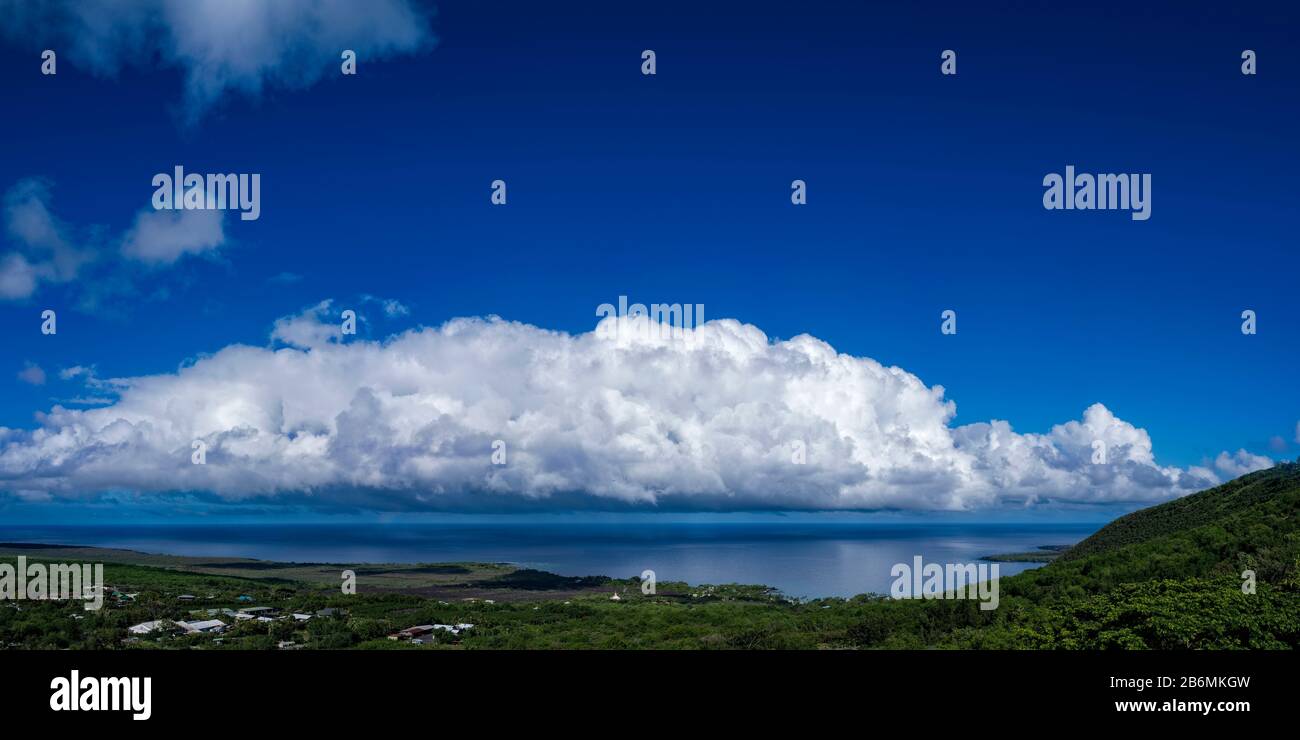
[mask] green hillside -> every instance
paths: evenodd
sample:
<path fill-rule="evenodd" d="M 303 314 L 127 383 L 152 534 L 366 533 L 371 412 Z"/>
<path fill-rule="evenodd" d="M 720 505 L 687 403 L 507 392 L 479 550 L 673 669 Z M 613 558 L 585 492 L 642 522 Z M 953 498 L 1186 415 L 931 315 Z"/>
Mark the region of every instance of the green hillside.
<path fill-rule="evenodd" d="M 1121 517 L 1063 554 L 1056 562 L 1006 581 L 1016 592 L 1039 599 L 1068 595 L 1081 596 L 1113 588 L 1121 584 L 1161 579 L 1241 577 L 1243 570 L 1254 570 L 1258 581 L 1277 584 L 1295 571 L 1300 554 L 1300 463 L 1283 463 L 1208 490 Z"/>
<path fill-rule="evenodd" d="M 975 630 L 957 630 L 943 641 L 967 647 L 1014 647 L 1079 649 L 1294 648 L 1300 646 L 1300 463 L 1283 463 L 1206 491 L 1119 518 L 1044 567 L 1002 580 L 1002 592 L 1010 607 Z M 1245 570 L 1254 572 L 1254 589 L 1246 588 Z"/>
<path fill-rule="evenodd" d="M 1067 561 L 1211 525 L 1230 527 L 1246 524 L 1262 524 L 1272 532 L 1285 528 L 1287 521 L 1294 522 L 1300 505 L 1300 463 L 1282 463 L 1272 468 L 1245 475 L 1224 485 L 1121 517 L 1063 554 L 1062 560 Z"/>

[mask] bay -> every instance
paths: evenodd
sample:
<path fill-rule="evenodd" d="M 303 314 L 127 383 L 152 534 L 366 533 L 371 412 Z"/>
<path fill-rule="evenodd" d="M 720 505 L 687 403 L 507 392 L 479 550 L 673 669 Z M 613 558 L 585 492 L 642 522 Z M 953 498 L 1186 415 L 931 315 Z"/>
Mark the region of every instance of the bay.
<path fill-rule="evenodd" d="M 598 575 L 627 578 L 652 569 L 658 581 L 684 581 L 693 585 L 732 583 L 769 585 L 798 598 L 847 597 L 866 592 L 889 593 L 892 566 L 920 556 L 928 563 L 970 563 L 992 554 L 1030 551 L 1044 545 L 1071 545 L 1100 528 L 1098 524 L 1044 523 L 839 524 L 835 523 L 594 523 L 410 523 L 166 525 L 23 525 L 0 527 L 0 541 L 56 543 L 119 548 L 171 555 L 239 557 L 291 562 L 344 563 L 503 562 L 569 576 Z M 1040 565 L 1033 563 L 999 563 L 1004 577 Z"/>

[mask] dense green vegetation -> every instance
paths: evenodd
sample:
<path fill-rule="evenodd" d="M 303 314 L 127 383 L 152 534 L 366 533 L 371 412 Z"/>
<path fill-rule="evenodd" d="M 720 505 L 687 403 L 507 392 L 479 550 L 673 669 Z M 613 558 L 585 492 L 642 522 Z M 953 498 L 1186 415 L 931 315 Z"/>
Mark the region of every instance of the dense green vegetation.
<path fill-rule="evenodd" d="M 875 595 L 797 602 L 760 586 L 694 586 L 660 582 L 655 595 L 642 595 L 637 581 L 564 577 L 495 565 L 471 564 L 357 567 L 360 579 L 383 586 L 345 596 L 336 584 L 339 566 L 258 563 L 254 561 L 206 562 L 151 560 L 151 565 L 108 563 L 105 580 L 122 591 L 139 592 L 136 597 L 87 613 L 77 603 L 29 602 L 0 604 L 0 644 L 12 648 L 161 648 L 272 649 L 287 641 L 306 648 L 464 649 L 468 648 L 743 649 L 893 648 L 1060 649 L 1295 649 L 1300 639 L 1300 464 L 1281 464 L 1208 491 L 1122 517 L 1041 568 L 1002 579 L 999 609 L 981 612 L 975 600 L 898 601 Z M 276 607 L 284 617 L 268 622 L 238 620 L 224 635 L 165 633 L 129 640 L 125 628 L 147 620 L 208 618 L 190 612 L 246 607 L 251 604 Z M 419 645 L 387 636 L 412 625 L 473 623 L 458 635 L 438 633 L 434 642 Z M 315 613 L 328 606 L 341 611 L 297 622 L 290 612 Z M 1242 587 L 1247 569 L 1255 573 L 1254 593 Z M 181 592 L 198 596 L 194 602 L 178 603 Z"/>

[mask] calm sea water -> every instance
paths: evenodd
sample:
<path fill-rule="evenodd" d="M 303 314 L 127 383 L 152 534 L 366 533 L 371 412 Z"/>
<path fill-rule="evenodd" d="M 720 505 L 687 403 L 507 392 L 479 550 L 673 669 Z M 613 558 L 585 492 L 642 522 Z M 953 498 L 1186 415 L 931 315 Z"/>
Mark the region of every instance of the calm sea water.
<path fill-rule="evenodd" d="M 791 523 L 663 524 L 403 524 L 185 525 L 145 526 L 0 526 L 0 541 L 57 543 L 122 548 L 162 554 L 245 557 L 280 561 L 353 563 L 478 561 L 512 563 L 569 576 L 592 575 L 631 577 L 651 568 L 660 581 L 773 585 L 787 595 L 807 598 L 888 592 L 894 563 L 911 563 L 915 555 L 936 563 L 974 562 L 989 554 L 1032 550 L 1041 545 L 1074 544 L 1100 527 L 1092 524 L 803 524 Z M 1001 563 L 1001 575 L 1012 575 L 1036 564 Z"/>

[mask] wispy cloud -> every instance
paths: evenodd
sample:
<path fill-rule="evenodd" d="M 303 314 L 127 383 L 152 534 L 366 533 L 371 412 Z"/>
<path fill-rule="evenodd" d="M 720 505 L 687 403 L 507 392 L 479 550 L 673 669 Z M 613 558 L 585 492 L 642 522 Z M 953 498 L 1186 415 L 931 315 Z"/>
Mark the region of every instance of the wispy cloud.
<path fill-rule="evenodd" d="M 385 316 L 392 318 L 396 318 L 409 315 L 410 311 L 408 307 L 403 304 L 399 301 L 394 299 L 386 299 L 367 294 L 361 297 L 362 301 L 366 303 L 374 303 L 380 305 L 384 312 Z"/>
<path fill-rule="evenodd" d="M 435 44 L 431 28 L 432 11 L 408 0 L 276 0 L 269 2 L 222 0 L 142 0 L 126 3 L 115 0 L 0 0 L 0 12 L 5 18 L 4 31 L 15 40 L 67 49 L 70 60 L 102 75 L 116 75 L 122 68 L 157 63 L 183 71 L 186 118 L 192 122 L 230 93 L 257 96 L 266 88 L 303 88 L 316 82 L 327 73 L 338 72 L 342 50 L 355 50 L 362 64 L 394 55 L 426 51 Z"/>
<path fill-rule="evenodd" d="M 83 303 L 93 306 L 99 293 L 128 290 L 142 267 L 157 268 L 173 265 L 186 256 L 211 255 L 227 243 L 222 210 L 158 211 L 146 206 L 137 212 L 133 225 L 119 236 L 107 236 L 107 228 L 74 224 L 55 216 L 52 185 L 44 180 L 33 178 L 20 181 L 8 190 L 3 200 L 6 243 L 12 251 L 0 255 L 0 300 L 25 300 L 37 294 L 43 287 L 85 282 L 87 274 L 93 275 L 93 284 L 82 289 Z"/>
<path fill-rule="evenodd" d="M 7 192 L 3 200 L 6 234 L 17 250 L 0 258 L 0 299 L 23 299 L 32 295 L 44 283 L 65 283 L 76 279 L 84 267 L 96 258 L 95 248 L 80 245 L 72 227 L 55 217 L 51 210 L 51 190 L 48 181 L 33 178 L 20 181 Z"/>

